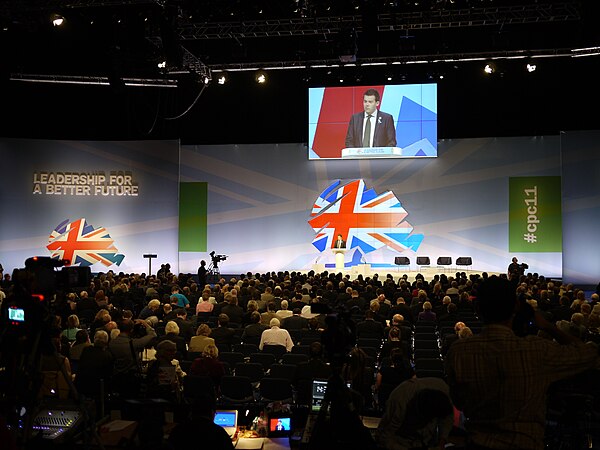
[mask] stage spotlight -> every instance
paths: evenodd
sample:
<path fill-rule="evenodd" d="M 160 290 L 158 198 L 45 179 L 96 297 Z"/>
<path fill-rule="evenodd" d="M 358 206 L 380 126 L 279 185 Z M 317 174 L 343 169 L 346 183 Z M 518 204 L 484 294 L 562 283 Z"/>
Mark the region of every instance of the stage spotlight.
<path fill-rule="evenodd" d="M 486 63 L 485 67 L 484 68 L 484 73 L 486 73 L 488 75 L 493 74 L 496 70 L 495 65 L 492 63 Z"/>
<path fill-rule="evenodd" d="M 51 20 L 54 27 L 58 27 L 64 24 L 65 20 L 65 18 L 61 15 L 57 14 L 53 14 L 51 17 Z"/>
<path fill-rule="evenodd" d="M 527 63 L 526 68 L 529 73 L 534 72 L 537 68 L 536 64 L 531 63 Z"/>
<path fill-rule="evenodd" d="M 227 76 L 225 74 L 221 74 L 217 79 L 218 84 L 220 85 L 224 85 L 227 81 Z"/>
<path fill-rule="evenodd" d="M 261 71 L 257 73 L 255 78 L 256 82 L 260 84 L 264 84 L 267 82 L 267 78 L 266 73 Z"/>
<path fill-rule="evenodd" d="M 157 67 L 160 69 L 165 69 L 166 67 L 166 61 L 163 61 L 159 63 L 158 62 Z"/>

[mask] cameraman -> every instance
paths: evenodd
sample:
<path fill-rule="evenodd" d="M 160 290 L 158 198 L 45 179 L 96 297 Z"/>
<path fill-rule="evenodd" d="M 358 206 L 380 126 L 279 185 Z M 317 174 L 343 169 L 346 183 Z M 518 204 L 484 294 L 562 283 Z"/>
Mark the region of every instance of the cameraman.
<path fill-rule="evenodd" d="M 509 264 L 507 272 L 509 280 L 510 279 L 514 277 L 516 277 L 517 278 L 524 274 L 525 269 L 529 267 L 525 264 L 519 264 L 517 258 L 513 256 L 511 264 Z"/>
<path fill-rule="evenodd" d="M 118 325 L 120 332 L 118 336 L 109 342 L 108 348 L 114 358 L 114 369 L 113 390 L 123 396 L 134 396 L 139 393 L 141 376 L 141 363 L 140 354 L 146 346 L 150 344 L 157 335 L 153 328 L 144 320 L 138 319 L 134 320 L 130 319 L 123 319 Z M 143 334 L 142 329 L 146 332 L 145 336 L 135 337 L 133 336 Z"/>

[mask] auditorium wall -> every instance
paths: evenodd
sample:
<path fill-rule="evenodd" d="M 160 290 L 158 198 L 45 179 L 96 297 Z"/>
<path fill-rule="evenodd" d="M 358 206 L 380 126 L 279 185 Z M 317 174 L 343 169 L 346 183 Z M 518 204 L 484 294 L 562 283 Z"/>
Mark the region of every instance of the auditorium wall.
<path fill-rule="evenodd" d="M 359 179 L 378 196 L 390 191 L 407 214 L 402 225 L 409 224 L 411 240 L 397 240 L 395 247 L 408 245 L 403 254 L 414 263 L 416 255 L 430 255 L 433 265 L 438 256 L 472 256 L 474 269 L 503 273 L 513 255 L 529 265 L 531 271 L 555 277 L 563 275 L 563 255 L 572 247 L 585 258 L 565 257 L 565 274 L 591 282 L 598 271 L 589 259 L 596 238 L 588 235 L 582 244 L 581 233 L 591 233 L 576 227 L 590 227 L 598 220 L 598 133 L 579 133 L 570 141 L 569 134 L 560 136 L 440 140 L 438 158 L 409 159 L 309 161 L 305 144 L 230 145 L 214 146 L 180 145 L 175 141 L 96 142 L 1 139 L 0 154 L 3 169 L 0 181 L 0 260 L 6 271 L 23 266 L 25 258 L 35 255 L 48 256 L 69 246 L 69 227 L 81 226 L 81 233 L 97 245 L 77 253 L 80 263 L 93 263 L 92 271 L 147 272 L 146 252 L 157 254 L 152 271 L 168 261 L 174 272 L 196 272 L 200 258 L 210 262 L 209 251 L 228 257 L 219 264 L 222 274 L 277 270 L 307 270 L 317 264 L 332 264 L 334 259 L 328 248 L 322 252 L 312 243 L 317 235 L 308 222 L 321 193 L 338 179 L 341 187 Z M 563 175 L 563 252 L 546 247 L 539 251 L 510 251 L 509 224 L 513 217 L 509 189 L 514 180 L 552 180 Z M 207 229 L 198 234 L 206 251 L 178 252 L 179 183 L 207 182 L 207 198 L 198 200 L 198 211 L 206 211 Z M 401 254 L 384 245 L 354 257 L 355 249 L 348 250 L 346 261 L 365 262 L 384 272 L 393 270 L 394 257 Z M 568 142 L 574 156 L 561 166 L 561 159 Z M 595 171 L 594 183 L 587 177 L 578 179 L 576 174 L 583 170 L 590 175 Z M 553 199 L 553 208 L 562 203 Z M 195 207 L 187 201 L 185 208 Z"/>

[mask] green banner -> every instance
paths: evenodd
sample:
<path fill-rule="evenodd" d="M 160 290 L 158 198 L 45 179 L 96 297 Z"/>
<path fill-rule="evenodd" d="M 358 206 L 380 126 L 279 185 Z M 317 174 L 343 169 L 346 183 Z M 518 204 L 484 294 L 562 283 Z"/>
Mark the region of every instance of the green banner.
<path fill-rule="evenodd" d="M 188 183 L 179 183 L 179 252 L 203 252 L 207 251 L 207 198 L 208 184 L 205 182 L 192 182 Z"/>
<path fill-rule="evenodd" d="M 562 252 L 561 203 L 561 178 L 557 176 L 549 176 L 547 177 L 510 177 L 509 182 L 509 252 Z"/>

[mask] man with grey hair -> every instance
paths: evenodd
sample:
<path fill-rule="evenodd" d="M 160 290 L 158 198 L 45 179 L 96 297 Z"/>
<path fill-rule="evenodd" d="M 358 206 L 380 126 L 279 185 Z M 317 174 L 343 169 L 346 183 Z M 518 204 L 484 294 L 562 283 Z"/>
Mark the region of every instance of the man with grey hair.
<path fill-rule="evenodd" d="M 289 304 L 288 300 L 282 300 L 281 303 L 281 309 L 276 312 L 276 318 L 277 318 L 281 321 L 293 315 L 293 312 L 288 309 L 289 308 Z"/>
<path fill-rule="evenodd" d="M 287 352 L 291 352 L 293 345 L 294 347 L 293 341 L 288 331 L 285 329 L 280 328 L 280 322 L 278 318 L 273 318 L 270 322 L 270 329 L 267 329 L 262 333 L 259 345 L 259 349 L 263 350 L 264 345 L 280 345 L 285 347 Z"/>
<path fill-rule="evenodd" d="M 105 387 L 105 391 L 109 391 L 110 387 L 109 385 L 113 372 L 114 359 L 111 353 L 107 349 L 109 340 L 109 336 L 107 332 L 103 330 L 98 330 L 94 335 L 92 346 L 85 347 L 82 352 L 79 360 L 77 376 L 75 380 L 75 384 L 79 392 L 85 396 L 96 397 L 100 395 L 101 390 L 101 386 L 104 382 Z"/>

